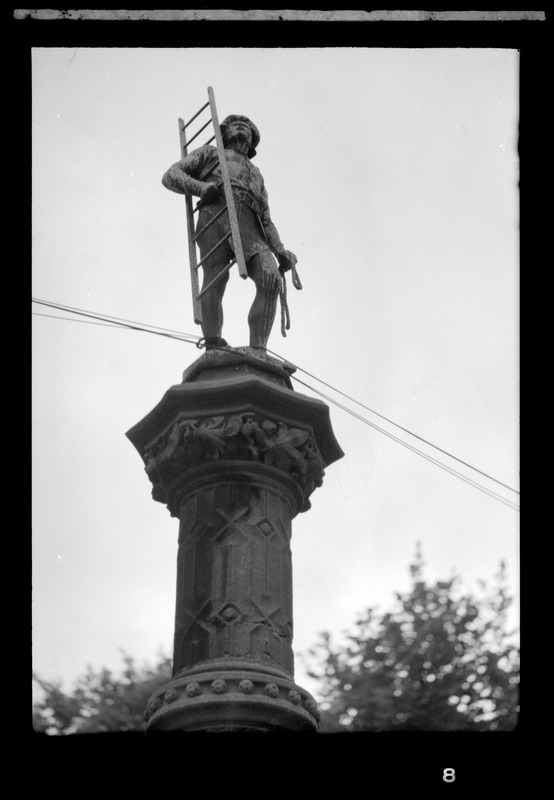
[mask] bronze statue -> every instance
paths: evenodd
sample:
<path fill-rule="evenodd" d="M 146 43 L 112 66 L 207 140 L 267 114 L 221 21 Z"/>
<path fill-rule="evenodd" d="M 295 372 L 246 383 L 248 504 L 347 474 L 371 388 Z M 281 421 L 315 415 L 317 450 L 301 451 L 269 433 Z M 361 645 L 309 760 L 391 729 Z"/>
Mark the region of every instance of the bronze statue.
<path fill-rule="evenodd" d="M 251 347 L 265 350 L 274 321 L 279 294 L 284 292 L 284 273 L 292 269 L 295 288 L 302 288 L 295 270 L 297 257 L 284 247 L 270 215 L 267 193 L 261 171 L 251 163 L 260 140 L 259 131 L 252 121 L 241 115 L 230 115 L 220 125 L 236 208 L 247 272 L 256 285 L 256 295 L 248 316 Z M 164 187 L 178 193 L 195 195 L 200 198 L 196 232 L 201 231 L 225 206 L 222 177 L 217 148 L 208 144 L 198 148 L 170 167 L 162 178 Z M 234 256 L 231 240 L 216 249 L 212 255 L 207 255 L 229 230 L 229 216 L 222 214 L 198 239 L 203 268 L 203 286 L 207 286 L 225 267 Z M 201 298 L 202 307 L 202 330 L 207 350 L 228 345 L 221 335 L 223 322 L 222 300 L 229 277 L 228 269 Z"/>

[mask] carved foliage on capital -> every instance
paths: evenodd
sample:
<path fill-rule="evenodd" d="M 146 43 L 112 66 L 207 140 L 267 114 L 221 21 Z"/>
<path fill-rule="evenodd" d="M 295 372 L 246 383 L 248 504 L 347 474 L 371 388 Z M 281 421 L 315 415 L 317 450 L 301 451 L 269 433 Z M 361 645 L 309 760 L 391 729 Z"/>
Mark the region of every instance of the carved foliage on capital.
<path fill-rule="evenodd" d="M 300 484 L 306 499 L 303 511 L 309 508 L 308 496 L 323 482 L 324 463 L 310 431 L 290 426 L 281 421 L 274 421 L 253 412 L 237 415 L 219 416 L 197 419 L 178 417 L 172 426 L 154 441 L 145 451 L 145 469 L 153 485 L 153 498 L 161 502 L 167 502 L 167 490 L 170 484 L 185 471 L 197 466 L 221 460 L 244 461 L 261 463 L 274 467 L 292 477 Z"/>

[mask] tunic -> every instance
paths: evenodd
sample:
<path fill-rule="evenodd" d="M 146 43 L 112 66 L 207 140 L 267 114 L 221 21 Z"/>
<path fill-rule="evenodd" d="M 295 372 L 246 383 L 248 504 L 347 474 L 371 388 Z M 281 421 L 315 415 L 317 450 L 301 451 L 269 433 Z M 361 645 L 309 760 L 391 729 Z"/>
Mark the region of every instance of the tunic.
<path fill-rule="evenodd" d="M 274 252 L 283 248 L 278 232 L 271 219 L 268 202 L 268 197 L 261 171 L 246 156 L 229 149 L 225 153 L 238 217 L 245 260 L 251 258 L 254 254 L 269 250 Z M 206 145 L 193 151 L 180 161 L 175 163 L 165 174 L 163 179 L 164 187 L 180 193 L 185 192 L 199 196 L 204 183 L 209 182 L 217 183 L 223 180 L 216 147 Z M 227 213 L 222 215 L 199 240 L 202 250 L 207 251 L 230 229 Z M 224 195 L 212 202 L 199 204 L 200 210 L 196 231 L 200 231 L 207 223 L 225 204 Z"/>

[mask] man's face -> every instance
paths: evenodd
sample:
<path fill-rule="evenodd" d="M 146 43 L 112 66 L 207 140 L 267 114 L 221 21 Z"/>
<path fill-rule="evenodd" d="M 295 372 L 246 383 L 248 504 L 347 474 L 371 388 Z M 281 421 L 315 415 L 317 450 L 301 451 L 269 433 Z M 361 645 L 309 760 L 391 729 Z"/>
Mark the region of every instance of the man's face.
<path fill-rule="evenodd" d="M 252 142 L 252 131 L 249 125 L 245 121 L 239 120 L 234 120 L 226 125 L 225 140 L 233 139 L 236 140 L 242 140 L 250 145 Z"/>

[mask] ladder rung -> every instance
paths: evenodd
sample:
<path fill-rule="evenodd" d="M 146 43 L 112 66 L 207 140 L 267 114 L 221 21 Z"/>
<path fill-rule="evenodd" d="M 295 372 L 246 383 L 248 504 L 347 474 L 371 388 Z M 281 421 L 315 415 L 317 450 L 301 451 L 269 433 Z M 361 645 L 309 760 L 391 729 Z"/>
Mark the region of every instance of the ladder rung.
<path fill-rule="evenodd" d="M 200 299 L 204 293 L 208 291 L 226 271 L 230 269 L 235 262 L 235 259 L 231 259 L 228 263 L 212 280 L 209 284 L 202 288 L 201 292 L 198 294 L 197 299 Z"/>
<path fill-rule="evenodd" d="M 217 212 L 203 228 L 197 233 L 195 235 L 193 238 L 194 242 L 218 219 L 223 213 L 227 211 L 227 206 L 224 206 L 221 210 Z"/>
<path fill-rule="evenodd" d="M 215 246 L 206 254 L 202 260 L 197 263 L 196 268 L 197 269 L 203 264 L 213 252 L 217 249 L 226 241 L 232 236 L 230 230 L 223 238 L 219 240 Z"/>
<path fill-rule="evenodd" d="M 219 165 L 219 161 L 215 161 L 217 162 L 205 173 L 204 174 L 202 179 L 204 183 L 205 182 L 206 182 L 208 177 L 210 176 Z"/>
<path fill-rule="evenodd" d="M 209 106 L 209 100 L 205 105 L 201 107 L 199 111 L 186 123 L 183 126 L 183 130 L 187 128 L 202 112 L 203 110 Z"/>
<path fill-rule="evenodd" d="M 219 161 L 217 161 L 214 165 L 209 171 L 205 173 L 203 177 L 203 181 L 207 181 L 206 180 L 219 165 Z M 193 212 L 193 214 L 200 210 L 201 207 L 200 202 L 194 207 Z"/>
<path fill-rule="evenodd" d="M 184 147 L 188 148 L 192 141 L 197 138 L 200 133 L 212 122 L 212 121 L 211 117 L 191 138 L 190 140 L 186 141 Z"/>

